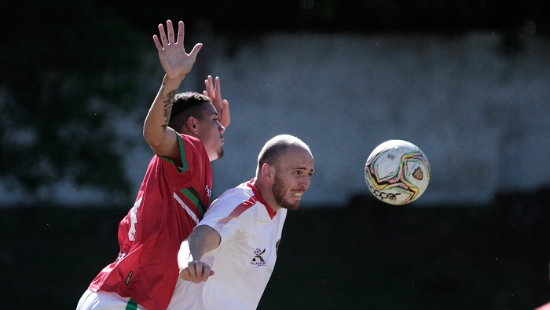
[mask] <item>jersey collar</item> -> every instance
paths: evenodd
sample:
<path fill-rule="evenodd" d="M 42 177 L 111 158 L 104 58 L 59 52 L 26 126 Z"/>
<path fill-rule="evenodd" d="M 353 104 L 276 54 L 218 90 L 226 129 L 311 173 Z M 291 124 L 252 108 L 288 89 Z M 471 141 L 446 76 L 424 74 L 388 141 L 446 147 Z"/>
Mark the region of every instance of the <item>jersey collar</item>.
<path fill-rule="evenodd" d="M 265 206 L 266 210 L 272 220 L 274 218 L 276 214 L 273 210 L 264 199 L 260 194 L 257 189 L 253 183 L 254 179 L 251 179 L 247 184 L 252 190 L 254 194 L 255 197 L 257 197 L 257 200 L 263 204 Z"/>

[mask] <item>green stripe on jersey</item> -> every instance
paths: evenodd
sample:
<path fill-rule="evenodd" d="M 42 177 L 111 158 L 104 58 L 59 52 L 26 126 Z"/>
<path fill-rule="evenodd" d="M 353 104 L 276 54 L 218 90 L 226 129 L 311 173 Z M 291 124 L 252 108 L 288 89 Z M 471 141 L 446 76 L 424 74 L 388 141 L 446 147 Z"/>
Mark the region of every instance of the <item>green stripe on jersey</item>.
<path fill-rule="evenodd" d="M 135 301 L 131 298 L 130 298 L 125 309 L 126 310 L 136 310 L 138 309 L 138 305 L 136 301 Z"/>
<path fill-rule="evenodd" d="M 182 168 L 180 172 L 186 172 L 188 168 L 187 166 L 187 162 L 185 154 L 185 152 L 182 139 L 180 135 L 178 133 L 177 135 L 178 140 L 179 144 L 181 157 L 182 164 Z"/>
<path fill-rule="evenodd" d="M 191 200 L 197 207 L 199 211 L 201 220 L 206 210 L 206 206 L 202 203 L 200 199 L 200 195 L 194 188 L 190 187 L 189 188 L 183 189 L 181 190 L 183 194 Z"/>
<path fill-rule="evenodd" d="M 185 154 L 185 152 L 182 139 L 178 134 L 177 137 L 179 145 L 181 158 L 182 163 L 182 167 L 178 167 L 174 161 L 169 158 L 162 156 L 158 155 L 160 158 L 170 163 L 175 166 L 178 170 L 179 173 L 186 172 L 188 168 L 186 159 Z"/>

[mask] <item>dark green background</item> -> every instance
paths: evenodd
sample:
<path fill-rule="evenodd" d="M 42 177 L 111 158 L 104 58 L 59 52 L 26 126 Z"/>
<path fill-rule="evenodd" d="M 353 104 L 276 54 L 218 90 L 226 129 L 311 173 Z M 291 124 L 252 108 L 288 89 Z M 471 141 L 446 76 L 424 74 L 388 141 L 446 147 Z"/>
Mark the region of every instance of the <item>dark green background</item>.
<path fill-rule="evenodd" d="M 540 192 L 532 195 L 502 196 L 493 205 L 476 207 L 442 206 L 431 208 L 415 208 L 414 204 L 403 207 L 384 205 L 365 196 L 357 196 L 344 206 L 316 209 L 302 209 L 289 213 L 283 234 L 276 268 L 260 304 L 259 309 L 481 309 L 507 310 L 532 309 L 550 300 L 550 285 L 548 279 L 548 261 L 550 257 L 550 229 L 548 225 L 549 211 L 544 204 L 546 193 Z M 108 209 L 86 208 L 60 208 L 49 206 L 40 208 L 6 209 L 0 211 L 0 261 L 2 272 L 0 281 L 3 309 L 73 309 L 89 283 L 104 266 L 114 260 L 118 252 L 116 234 L 118 223 L 128 210 L 118 207 Z"/>

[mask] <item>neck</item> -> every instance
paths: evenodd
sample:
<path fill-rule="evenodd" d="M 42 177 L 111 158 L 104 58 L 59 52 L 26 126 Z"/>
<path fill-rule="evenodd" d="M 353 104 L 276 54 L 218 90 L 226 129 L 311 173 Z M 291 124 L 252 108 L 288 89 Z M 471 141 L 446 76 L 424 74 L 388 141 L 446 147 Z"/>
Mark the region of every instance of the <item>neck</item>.
<path fill-rule="evenodd" d="M 258 192 L 272 210 L 273 212 L 277 212 L 281 208 L 277 203 L 275 199 L 269 183 L 256 177 L 253 182 L 253 184 L 256 188 Z"/>

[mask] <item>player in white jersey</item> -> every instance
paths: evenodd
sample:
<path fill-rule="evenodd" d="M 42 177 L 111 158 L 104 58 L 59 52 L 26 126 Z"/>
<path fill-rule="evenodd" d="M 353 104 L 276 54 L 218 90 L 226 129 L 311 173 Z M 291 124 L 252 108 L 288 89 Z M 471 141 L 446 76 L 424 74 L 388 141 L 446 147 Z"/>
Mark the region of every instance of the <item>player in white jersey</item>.
<path fill-rule="evenodd" d="M 258 158 L 258 164 L 255 178 L 223 193 L 210 207 L 202 220 L 187 240 L 183 242 L 178 255 L 178 261 L 181 272 L 175 292 L 168 309 L 188 310 L 193 309 L 256 309 L 274 268 L 287 210 L 297 210 L 302 196 L 309 187 L 314 170 L 314 161 L 308 146 L 298 138 L 288 135 L 279 135 L 269 140 L 262 149 Z"/>

